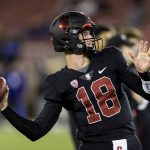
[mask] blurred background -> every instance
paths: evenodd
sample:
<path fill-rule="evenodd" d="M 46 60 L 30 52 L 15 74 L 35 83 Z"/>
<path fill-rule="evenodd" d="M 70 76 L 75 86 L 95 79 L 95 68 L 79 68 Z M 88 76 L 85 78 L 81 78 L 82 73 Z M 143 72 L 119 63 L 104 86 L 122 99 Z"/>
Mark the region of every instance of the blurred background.
<path fill-rule="evenodd" d="M 51 44 L 49 34 L 49 26 L 52 20 L 58 15 L 66 11 L 82 11 L 92 19 L 96 24 L 113 27 L 117 32 L 129 27 L 138 29 L 143 34 L 142 39 L 150 41 L 150 32 L 149 28 L 150 24 L 150 14 L 149 16 L 150 9 L 149 0 L 72 0 L 28 0 L 24 1 L 20 0 L 0 0 L 0 75 L 6 78 L 10 88 L 9 103 L 18 113 L 25 117 L 32 119 L 39 113 L 43 106 L 44 102 L 42 99 L 41 89 L 41 85 L 46 75 L 55 72 L 65 66 L 64 57 L 62 53 L 55 53 Z M 71 150 L 75 149 L 71 136 L 69 123 L 68 114 L 64 109 L 57 123 L 50 133 L 49 133 L 43 138 L 36 142 L 32 143 L 17 131 L 5 120 L 1 114 L 0 119 L 0 147 L 4 150 L 26 150 L 29 148 L 39 150 L 42 148 L 45 150 L 51 149 L 52 150 L 59 150 L 60 148 L 64 150 Z"/>

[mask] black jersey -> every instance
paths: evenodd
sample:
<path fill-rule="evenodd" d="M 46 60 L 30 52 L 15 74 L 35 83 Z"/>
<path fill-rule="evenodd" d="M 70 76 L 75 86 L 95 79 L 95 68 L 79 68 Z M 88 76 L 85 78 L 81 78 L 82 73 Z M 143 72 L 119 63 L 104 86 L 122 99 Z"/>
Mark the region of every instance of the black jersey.
<path fill-rule="evenodd" d="M 69 69 L 66 67 L 52 75 L 48 75 L 44 82 L 43 89 L 44 97 L 47 102 L 41 113 L 35 120 L 31 122 L 28 120 L 24 119 L 12 111 L 13 110 L 9 107 L 2 112 L 13 125 L 30 139 L 34 140 L 39 138 L 48 132 L 52 127 L 55 123 L 60 113 L 62 107 L 63 107 L 72 112 L 74 118 L 77 124 L 78 128 L 78 138 L 84 141 L 101 141 L 109 139 L 116 139 L 122 137 L 128 136 L 128 134 L 134 134 L 134 127 L 132 123 L 132 116 L 130 108 L 126 94 L 123 91 L 121 87 L 122 83 L 126 84 L 128 87 L 149 101 L 150 95 L 144 92 L 142 85 L 141 79 L 138 75 L 134 74 L 126 64 L 122 55 L 120 51 L 114 47 L 106 48 L 106 49 L 99 53 L 94 54 L 91 58 L 90 64 L 86 72 L 82 72 L 71 69 Z M 146 73 L 139 75 L 143 78 L 149 79 Z"/>
<path fill-rule="evenodd" d="M 103 52 L 95 54 L 91 59 L 91 62 L 86 72 L 82 72 L 71 69 L 65 68 L 55 74 L 48 76 L 45 82 L 45 99 L 57 101 L 59 103 L 68 110 L 72 111 L 78 127 L 79 129 L 78 135 L 79 139 L 86 140 L 92 140 L 93 136 L 95 136 L 97 140 L 100 140 L 102 135 L 106 136 L 106 137 L 110 136 L 108 132 L 112 133 L 113 129 L 116 133 L 116 131 L 123 132 L 130 128 L 125 128 L 127 123 L 132 122 L 132 116 L 128 101 L 126 95 L 122 90 L 121 85 L 123 83 L 127 84 L 127 86 L 136 92 L 147 98 L 150 98 L 150 95 L 144 94 L 141 83 L 141 79 L 130 70 L 127 66 L 121 54 L 118 49 L 112 47 L 110 48 L 106 48 Z M 51 88 L 56 89 L 50 93 Z M 135 129 L 131 124 L 130 129 Z M 123 128 L 123 130 L 120 129 Z"/>

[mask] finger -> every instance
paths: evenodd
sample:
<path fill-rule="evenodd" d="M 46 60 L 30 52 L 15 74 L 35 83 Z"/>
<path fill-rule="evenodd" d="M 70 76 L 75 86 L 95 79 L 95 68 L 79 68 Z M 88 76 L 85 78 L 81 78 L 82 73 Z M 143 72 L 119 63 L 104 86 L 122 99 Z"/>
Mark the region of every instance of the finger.
<path fill-rule="evenodd" d="M 8 97 L 9 93 L 7 92 L 4 97 L 2 101 L 7 101 L 8 99 Z"/>
<path fill-rule="evenodd" d="M 7 92 L 9 92 L 9 89 L 8 84 L 6 88 Z"/>
<path fill-rule="evenodd" d="M 142 52 L 143 46 L 143 40 L 141 40 L 139 46 L 139 52 Z"/>
<path fill-rule="evenodd" d="M 150 58 L 150 46 L 147 53 Z"/>
<path fill-rule="evenodd" d="M 145 54 L 148 50 L 148 41 L 145 41 L 143 47 L 143 51 Z"/>

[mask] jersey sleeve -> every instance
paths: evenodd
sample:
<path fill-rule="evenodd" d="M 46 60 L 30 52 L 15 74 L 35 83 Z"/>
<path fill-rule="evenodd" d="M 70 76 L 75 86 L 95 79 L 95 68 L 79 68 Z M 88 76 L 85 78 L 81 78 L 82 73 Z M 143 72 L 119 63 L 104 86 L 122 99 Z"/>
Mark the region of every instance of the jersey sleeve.
<path fill-rule="evenodd" d="M 43 83 L 42 88 L 42 92 L 45 100 L 50 101 L 54 101 L 58 103 L 61 103 L 62 99 L 58 89 L 57 86 L 59 87 L 59 85 L 57 83 L 56 75 L 50 75 L 46 77 Z"/>
<path fill-rule="evenodd" d="M 138 73 L 137 74 L 130 68 L 132 67 L 128 67 L 125 60 L 120 51 L 116 49 L 116 57 L 115 57 L 117 62 L 118 70 L 117 69 L 119 76 L 119 80 L 120 78 L 121 82 L 125 83 L 129 88 L 144 98 L 148 100 L 150 100 L 150 94 L 146 92 L 144 88 L 143 89 L 143 84 L 142 80 L 150 81 L 150 74 L 148 73 L 142 73 L 144 74 Z"/>
<path fill-rule="evenodd" d="M 34 121 L 27 119 L 23 117 L 18 114 L 9 106 L 3 111 L 2 112 L 2 113 L 13 126 L 24 135 L 31 140 L 34 141 L 40 138 L 46 134 L 52 128 L 56 122 L 62 109 L 62 106 L 59 104 L 51 101 L 47 101 L 40 114 L 36 117 Z"/>
<path fill-rule="evenodd" d="M 54 125 L 57 120 L 62 109 L 61 98 L 61 97 L 56 87 L 56 80 L 55 75 L 49 75 L 44 81 L 43 85 L 42 86 L 43 95 L 46 102 L 41 112 L 33 121 L 23 117 L 16 113 L 12 108 L 8 106 L 2 113 L 13 126 L 24 135 L 31 140 L 34 141 L 40 138 L 46 134 Z"/>

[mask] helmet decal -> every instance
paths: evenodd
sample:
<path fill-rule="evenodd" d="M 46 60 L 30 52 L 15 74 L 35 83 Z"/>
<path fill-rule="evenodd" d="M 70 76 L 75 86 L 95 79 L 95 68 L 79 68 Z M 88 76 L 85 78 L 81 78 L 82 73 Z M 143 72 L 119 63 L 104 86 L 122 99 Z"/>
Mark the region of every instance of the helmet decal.
<path fill-rule="evenodd" d="M 65 30 L 69 28 L 69 17 L 67 16 L 62 16 L 61 20 L 60 18 L 60 23 L 59 28 Z"/>
<path fill-rule="evenodd" d="M 89 24 L 84 24 L 81 28 L 82 30 L 83 28 L 83 30 L 87 28 L 91 28 L 92 26 L 92 24 L 88 23 Z"/>

